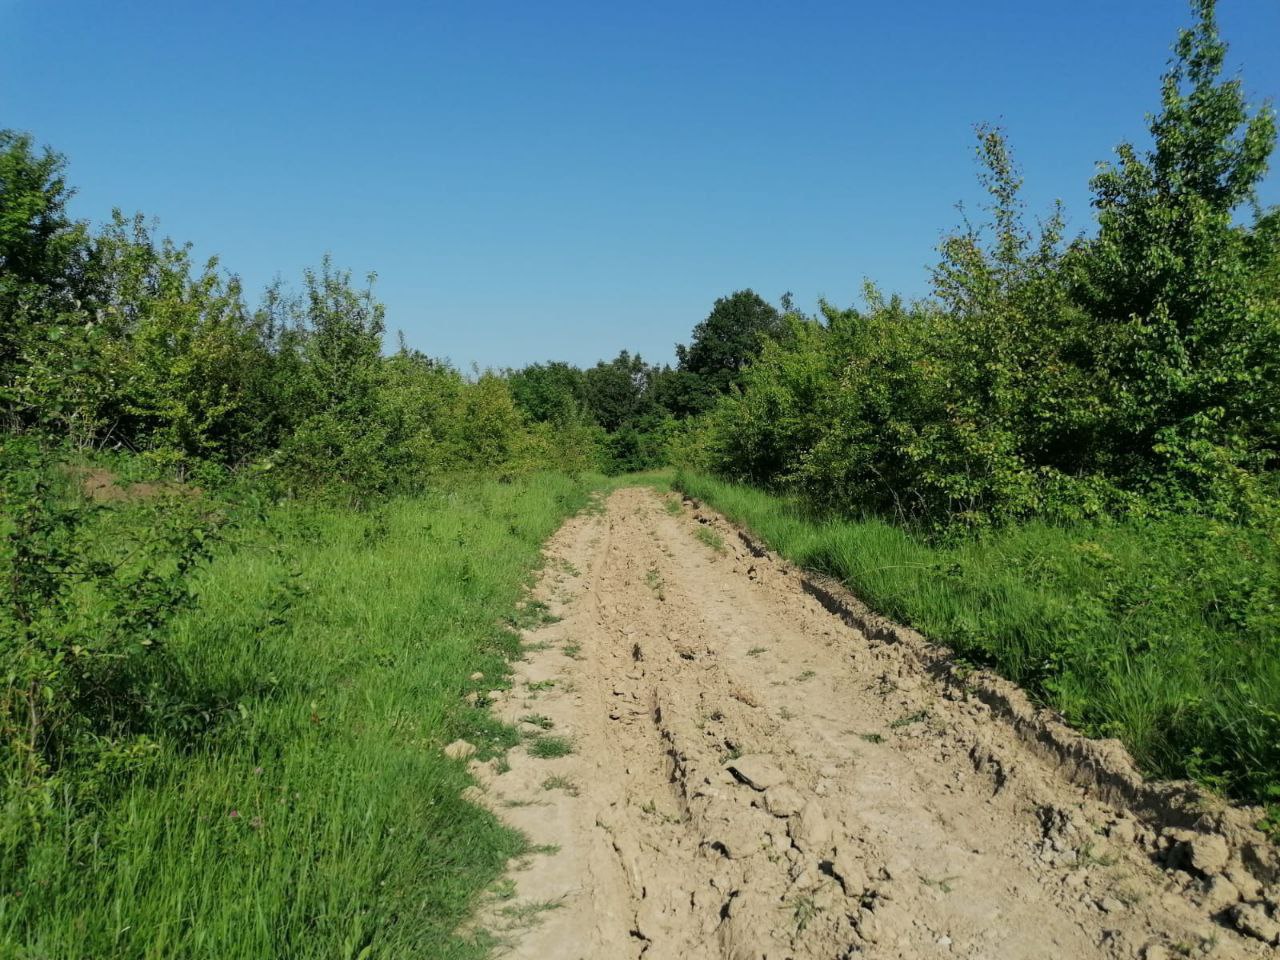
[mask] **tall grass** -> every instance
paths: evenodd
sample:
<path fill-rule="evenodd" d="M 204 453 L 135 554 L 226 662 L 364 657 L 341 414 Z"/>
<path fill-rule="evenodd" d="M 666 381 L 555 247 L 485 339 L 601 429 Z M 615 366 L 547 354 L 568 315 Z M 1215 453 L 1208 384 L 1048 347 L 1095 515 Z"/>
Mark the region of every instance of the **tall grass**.
<path fill-rule="evenodd" d="M 675 485 L 750 528 L 773 548 L 796 563 L 838 578 L 874 609 L 947 644 L 968 660 L 996 668 L 1091 735 L 1119 737 L 1148 772 L 1165 777 L 1192 777 L 1242 800 L 1263 803 L 1280 801 L 1280 552 L 1268 534 L 1192 516 L 1137 523 L 1054 525 L 1039 523 L 1006 526 L 976 539 L 935 545 L 881 519 L 841 519 L 814 515 L 792 499 L 682 471 Z"/>
<path fill-rule="evenodd" d="M 227 549 L 200 575 L 198 608 L 182 617 L 170 645 L 179 666 L 210 707 L 209 733 L 186 741 L 164 734 L 151 745 L 137 772 L 93 802 L 54 812 L 46 832 L 0 863 L 0 955 L 29 957 L 266 958 L 470 957 L 484 954 L 484 944 L 453 934 L 476 892 L 493 879 L 524 841 L 459 795 L 469 781 L 463 764 L 443 758 L 440 747 L 460 735 L 493 752 L 513 735 L 464 701 L 472 671 L 483 671 L 482 689 L 501 682 L 518 640 L 502 621 L 511 615 L 545 539 L 567 515 L 585 505 L 593 481 L 539 475 L 509 484 L 485 483 L 387 503 L 371 513 L 295 504 L 272 508 L 263 519 L 240 527 L 241 544 Z"/>

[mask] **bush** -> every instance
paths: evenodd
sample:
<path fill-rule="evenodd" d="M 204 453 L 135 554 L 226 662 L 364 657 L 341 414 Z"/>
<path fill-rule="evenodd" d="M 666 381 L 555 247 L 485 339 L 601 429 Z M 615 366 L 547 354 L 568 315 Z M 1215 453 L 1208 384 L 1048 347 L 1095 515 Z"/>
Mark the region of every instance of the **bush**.
<path fill-rule="evenodd" d="M 168 623 L 192 602 L 188 576 L 206 558 L 216 522 L 198 505 L 178 495 L 116 511 L 86 502 L 70 481 L 29 444 L 7 441 L 3 453 L 4 542 L 0 554 L 0 668 L 6 680 L 0 699 L 0 773 L 7 802 L 4 845 L 11 850 L 34 831 L 54 789 L 82 797 L 108 788 L 118 773 L 146 761 L 153 731 L 187 722 L 193 709 L 166 655 Z M 16 804 L 26 807 L 26 816 L 17 816 Z"/>
<path fill-rule="evenodd" d="M 1163 86 L 1163 112 L 1150 123 L 1155 145 L 1144 158 L 1124 144 L 1119 166 L 1105 169 L 1093 182 L 1100 227 L 1097 237 L 1064 243 L 1057 209 L 1033 232 L 1023 222 L 1020 175 L 1000 131 L 980 126 L 977 140 L 990 221 L 944 238 L 931 300 L 907 305 L 868 286 L 865 309 L 840 311 L 824 305 L 821 320 L 794 324 L 741 375 L 741 392 L 726 399 L 709 416 L 711 463 L 727 476 L 800 492 L 824 506 L 879 510 L 939 528 L 978 527 L 1036 516 L 1070 518 L 1137 511 L 1189 509 L 1225 518 L 1267 523 L 1276 516 L 1274 465 L 1280 426 L 1280 211 L 1256 212 L 1252 225 L 1236 223 L 1236 215 L 1251 204 L 1276 137 L 1273 115 L 1266 108 L 1249 113 L 1238 82 L 1220 79 L 1224 52 L 1209 0 L 1200 0 L 1198 27 L 1183 34 Z"/>

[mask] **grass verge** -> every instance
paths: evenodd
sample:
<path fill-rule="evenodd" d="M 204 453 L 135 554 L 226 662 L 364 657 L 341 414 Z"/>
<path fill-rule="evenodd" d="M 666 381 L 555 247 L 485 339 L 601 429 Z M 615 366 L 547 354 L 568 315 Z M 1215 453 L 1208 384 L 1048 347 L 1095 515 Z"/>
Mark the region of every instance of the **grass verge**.
<path fill-rule="evenodd" d="M 382 505 L 369 513 L 289 503 L 238 529 L 239 544 L 225 548 L 198 577 L 199 608 L 182 615 L 168 643 L 176 664 L 210 710 L 207 726 L 189 738 L 164 732 L 145 742 L 134 770 L 99 777 L 100 792 L 47 814 L 43 834 L 0 845 L 0 957 L 290 958 L 467 957 L 484 955 L 484 944 L 454 936 L 477 891 L 492 881 L 525 841 L 459 795 L 470 782 L 464 764 L 441 756 L 442 745 L 465 736 L 487 753 L 499 751 L 518 737 L 463 700 L 468 690 L 502 683 L 508 658 L 519 652 L 518 637 L 508 628 L 544 541 L 569 514 L 583 507 L 596 481 L 539 475 L 508 484 L 479 483 Z"/>
<path fill-rule="evenodd" d="M 792 499 L 682 471 L 674 485 L 744 525 L 789 560 L 839 579 L 874 609 L 951 647 L 963 658 L 998 670 L 1092 736 L 1119 737 L 1146 770 L 1160 777 L 1190 777 L 1243 801 L 1273 805 L 1280 801 L 1280 551 L 1267 533 L 1192 516 L 1135 523 L 1011 526 L 954 544 L 933 544 L 883 520 L 817 518 Z"/>

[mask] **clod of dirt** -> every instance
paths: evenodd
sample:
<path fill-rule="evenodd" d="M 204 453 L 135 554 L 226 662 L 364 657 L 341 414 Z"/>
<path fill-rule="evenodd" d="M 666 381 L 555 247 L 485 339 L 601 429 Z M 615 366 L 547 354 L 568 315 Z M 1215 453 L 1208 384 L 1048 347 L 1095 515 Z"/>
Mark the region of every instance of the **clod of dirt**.
<path fill-rule="evenodd" d="M 1120 844 L 1131 844 L 1137 840 L 1137 827 L 1133 820 L 1122 818 L 1112 823 L 1107 829 L 1107 837 Z"/>
<path fill-rule="evenodd" d="M 836 852 L 829 864 L 829 871 L 839 882 L 846 896 L 856 898 L 862 897 L 867 887 L 869 880 L 865 870 L 854 853 L 842 845 Z"/>
<path fill-rule="evenodd" d="M 1244 933 L 1268 944 L 1275 945 L 1280 942 L 1280 924 L 1270 915 L 1262 904 L 1240 904 L 1232 912 L 1232 916 L 1238 929 Z"/>
<path fill-rule="evenodd" d="M 862 939 L 870 943 L 875 943 L 880 938 L 880 924 L 874 912 L 866 908 L 862 908 L 854 922 L 855 928 Z"/>
<path fill-rule="evenodd" d="M 798 813 L 804 805 L 804 797 L 794 788 L 786 784 L 779 784 L 765 790 L 764 798 L 766 809 L 776 817 L 789 817 Z"/>
<path fill-rule="evenodd" d="M 447 745 L 444 749 L 444 754 L 451 759 L 466 759 L 472 756 L 477 752 L 477 748 L 472 744 L 463 739 L 459 739 Z"/>
<path fill-rule="evenodd" d="M 1192 867 L 1206 876 L 1211 877 L 1221 873 L 1226 867 L 1230 859 L 1230 849 L 1225 839 L 1215 834 L 1194 836 L 1188 843 L 1188 858 Z"/>
<path fill-rule="evenodd" d="M 786 781 L 788 777 L 766 757 L 759 755 L 745 755 L 730 762 L 727 767 L 739 780 L 758 791 L 765 791 Z"/>
<path fill-rule="evenodd" d="M 795 845 L 805 852 L 817 856 L 825 854 L 830 847 L 833 839 L 833 831 L 832 826 L 823 811 L 821 804 L 811 799 L 805 803 L 798 816 L 790 821 L 789 833 Z"/>
<path fill-rule="evenodd" d="M 1240 891 L 1228 880 L 1222 876 L 1216 876 L 1209 882 L 1201 904 L 1211 913 L 1216 913 L 1237 902 L 1241 899 Z"/>
<path fill-rule="evenodd" d="M 164 495 L 200 496 L 201 489 L 170 481 L 121 484 L 115 474 L 105 468 L 90 468 L 75 466 L 67 466 L 67 473 L 78 480 L 83 494 L 89 499 L 97 503 L 130 502 L 149 499 Z"/>

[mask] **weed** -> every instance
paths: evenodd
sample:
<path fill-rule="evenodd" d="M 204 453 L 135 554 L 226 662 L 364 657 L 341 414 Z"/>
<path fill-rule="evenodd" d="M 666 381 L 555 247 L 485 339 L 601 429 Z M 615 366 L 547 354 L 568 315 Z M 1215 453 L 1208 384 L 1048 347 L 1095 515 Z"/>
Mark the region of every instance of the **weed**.
<path fill-rule="evenodd" d="M 542 789 L 546 791 L 559 790 L 572 797 L 576 797 L 580 794 L 580 789 L 575 781 L 568 777 L 561 775 L 557 775 L 546 778 L 541 785 Z"/>
<path fill-rule="evenodd" d="M 792 919 L 795 924 L 797 934 L 803 932 L 808 925 L 817 917 L 821 910 L 812 894 L 805 893 L 797 896 L 788 903 L 784 903 L 783 908 L 791 911 Z"/>
<path fill-rule="evenodd" d="M 925 708 L 912 713 L 901 716 L 890 722 L 889 727 L 895 730 L 925 721 L 929 716 L 929 712 Z"/>
<path fill-rule="evenodd" d="M 573 742 L 569 738 L 561 736 L 540 735 L 532 739 L 527 749 L 530 755 L 539 759 L 552 759 L 565 756 L 573 752 L 574 748 Z"/>
<path fill-rule="evenodd" d="M 562 646 L 561 651 L 564 655 L 572 659 L 581 659 L 581 645 L 576 642 L 567 642 Z"/>
<path fill-rule="evenodd" d="M 720 534 L 706 526 L 699 526 L 695 531 L 695 537 L 705 545 L 718 553 L 725 553 L 725 548 L 724 541 Z"/>
<path fill-rule="evenodd" d="M 937 889 L 944 894 L 949 894 L 953 892 L 952 882 L 958 880 L 959 876 L 950 876 L 937 879 L 928 878 L 924 876 L 920 876 L 920 881 L 927 886 Z"/>
<path fill-rule="evenodd" d="M 340 506 L 287 502 L 231 523 L 236 542 L 209 541 L 213 556 L 190 574 L 196 604 L 157 624 L 152 645 L 190 686 L 181 689 L 198 713 L 168 700 L 165 724 L 151 726 L 145 749 L 120 754 L 109 772 L 111 789 L 83 790 L 92 782 L 71 766 L 59 772 L 64 786 L 43 830 L 28 832 L 24 851 L 0 842 L 0 878 L 24 896 L 4 898 L 5 943 L 54 957 L 187 956 L 315 958 L 356 955 L 352 943 L 376 944 L 369 955 L 400 956 L 434 943 L 445 956 L 472 956 L 455 935 L 473 903 L 521 850 L 521 839 L 486 810 L 461 799 L 469 779 L 430 744 L 463 737 L 487 750 L 504 732 L 458 700 L 474 670 L 498 678 L 521 649 L 511 631 L 493 626 L 518 602 L 526 575 L 538 564 L 541 543 L 587 496 L 590 481 L 540 475 L 507 483 L 479 482 L 387 503 L 384 518 L 389 535 L 366 538 L 370 517 Z M 83 530 L 121 546 L 134 521 L 160 505 L 119 503 L 95 512 Z M 203 737 L 192 721 L 217 724 L 214 736 Z M 519 514 L 519 535 L 509 531 L 506 511 Z M 211 510 L 210 494 L 191 507 Z M 423 862 L 449 866 L 424 872 Z"/>
<path fill-rule="evenodd" d="M 559 901 L 536 901 L 523 904 L 514 904 L 502 908 L 499 913 L 509 921 L 511 927 L 518 928 L 533 926 L 540 922 L 542 915 L 547 912 L 561 908 L 564 904 Z"/>
<path fill-rule="evenodd" d="M 519 607 L 508 619 L 508 623 L 514 628 L 520 630 L 532 630 L 542 626 L 558 622 L 562 618 L 550 613 L 547 603 L 537 600 L 528 600 Z"/>
<path fill-rule="evenodd" d="M 660 601 L 665 600 L 665 594 L 664 589 L 665 585 L 658 568 L 655 566 L 649 568 L 646 574 L 646 582 L 651 589 L 655 592 Z"/>
<path fill-rule="evenodd" d="M 751 657 L 757 657 L 767 652 L 767 648 L 762 646 L 755 646 L 747 651 L 747 655 Z"/>
<path fill-rule="evenodd" d="M 816 670 L 808 669 L 801 673 L 795 678 L 797 682 L 805 682 L 814 678 L 817 676 Z"/>
<path fill-rule="evenodd" d="M 543 730 L 550 730 L 554 725 L 554 721 L 550 718 L 544 715 L 538 714 L 529 714 L 519 718 L 521 722 L 530 724 Z"/>
<path fill-rule="evenodd" d="M 1096 845 L 1091 841 L 1087 841 L 1079 846 L 1076 867 L 1089 867 L 1093 866 L 1110 867 L 1119 862 L 1115 854 L 1105 852 L 1100 854 L 1096 852 Z"/>
<path fill-rule="evenodd" d="M 881 744 L 885 742 L 885 738 L 881 734 L 872 732 L 870 733 L 863 733 L 857 734 L 861 739 L 869 743 L 876 744 Z"/>
<path fill-rule="evenodd" d="M 1257 828 L 1267 835 L 1271 842 L 1280 844 L 1280 803 L 1271 803 L 1266 806 L 1264 816 L 1256 824 Z"/>

